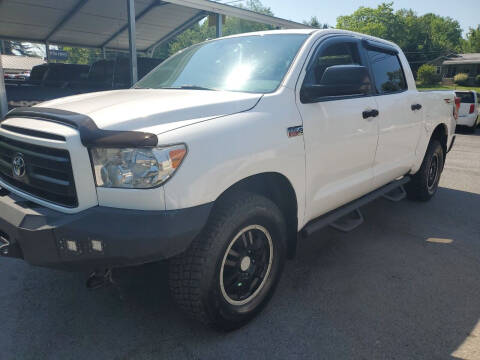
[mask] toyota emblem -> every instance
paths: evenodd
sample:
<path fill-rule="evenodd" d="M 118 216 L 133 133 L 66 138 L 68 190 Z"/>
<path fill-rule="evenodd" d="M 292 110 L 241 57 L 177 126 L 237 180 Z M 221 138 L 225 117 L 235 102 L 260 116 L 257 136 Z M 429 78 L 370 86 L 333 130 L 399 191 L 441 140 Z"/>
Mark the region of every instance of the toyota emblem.
<path fill-rule="evenodd" d="M 18 153 L 13 157 L 12 164 L 13 175 L 16 177 L 20 178 L 26 175 L 26 166 L 25 162 L 24 157 L 22 154 Z"/>

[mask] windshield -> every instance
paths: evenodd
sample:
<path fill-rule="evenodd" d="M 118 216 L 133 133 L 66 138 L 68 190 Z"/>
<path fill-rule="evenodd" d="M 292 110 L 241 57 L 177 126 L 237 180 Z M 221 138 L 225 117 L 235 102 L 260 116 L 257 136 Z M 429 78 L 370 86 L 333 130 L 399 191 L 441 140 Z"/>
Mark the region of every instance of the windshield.
<path fill-rule="evenodd" d="M 235 91 L 258 93 L 266 93 L 275 91 L 288 70 L 296 54 L 308 35 L 304 34 L 272 34 L 270 35 L 257 35 L 228 38 L 203 43 L 192 46 L 180 52 L 166 60 L 137 83 L 134 88 L 176 88 Z"/>

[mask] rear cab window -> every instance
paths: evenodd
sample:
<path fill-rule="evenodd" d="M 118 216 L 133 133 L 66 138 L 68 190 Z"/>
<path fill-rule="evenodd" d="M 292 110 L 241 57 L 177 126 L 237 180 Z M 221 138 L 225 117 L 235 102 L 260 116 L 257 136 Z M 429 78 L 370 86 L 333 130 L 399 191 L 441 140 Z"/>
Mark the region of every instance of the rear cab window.
<path fill-rule="evenodd" d="M 475 101 L 473 92 L 456 92 L 456 96 L 460 98 L 461 103 L 465 103 L 470 104 L 474 103 Z"/>
<path fill-rule="evenodd" d="M 399 59 L 397 55 L 391 54 L 384 52 L 370 49 L 367 50 L 376 89 L 378 94 L 386 94 L 404 91 L 407 89 L 406 79 Z"/>

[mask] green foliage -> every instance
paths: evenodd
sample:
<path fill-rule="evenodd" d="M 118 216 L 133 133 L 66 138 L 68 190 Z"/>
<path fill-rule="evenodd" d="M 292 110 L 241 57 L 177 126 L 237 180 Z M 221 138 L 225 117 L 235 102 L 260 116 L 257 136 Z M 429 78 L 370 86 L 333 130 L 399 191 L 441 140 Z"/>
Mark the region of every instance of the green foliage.
<path fill-rule="evenodd" d="M 449 17 L 442 17 L 431 13 L 419 16 L 412 10 L 405 9 L 394 11 L 392 3 L 384 3 L 375 8 L 361 7 L 350 15 L 337 17 L 337 28 L 350 30 L 375 36 L 390 40 L 399 45 L 406 54 L 407 58 L 412 65 L 419 66 L 438 57 L 461 49 L 461 35 L 462 31 L 458 22 Z"/>
<path fill-rule="evenodd" d="M 475 78 L 475 83 L 478 85 L 480 85 L 480 75 L 477 75 Z"/>
<path fill-rule="evenodd" d="M 324 24 L 320 23 L 317 17 L 316 16 L 312 16 L 309 21 L 304 20 L 303 23 L 304 24 L 315 28 L 324 29 L 328 29 L 329 27 L 329 25 L 325 23 Z"/>
<path fill-rule="evenodd" d="M 75 64 L 90 64 L 98 60 L 101 56 L 101 51 L 98 49 L 87 48 L 71 47 L 65 46 L 61 49 L 68 52 L 68 58 L 64 63 Z"/>
<path fill-rule="evenodd" d="M 209 26 L 208 21 L 204 21 L 203 23 L 197 24 L 176 37 L 168 44 L 168 55 L 171 55 L 191 45 L 210 39 L 215 38 L 216 32 L 214 26 Z M 240 33 L 244 33 L 256 31 L 273 30 L 272 26 L 255 22 L 247 21 L 242 19 L 227 17 L 223 26 L 223 35 L 227 36 Z M 263 6 L 259 0 L 248 0 L 244 6 L 239 6 L 263 14 L 274 16 L 270 8 Z M 161 54 L 156 52 L 155 55 L 156 56 Z"/>
<path fill-rule="evenodd" d="M 461 85 L 463 86 L 467 85 L 468 81 L 468 74 L 464 73 L 459 73 L 454 76 L 454 80 L 455 84 Z"/>
<path fill-rule="evenodd" d="M 26 56 L 39 57 L 44 57 L 44 45 L 40 44 L 25 42 L 5 40 L 0 40 L 1 53 L 6 54 Z"/>
<path fill-rule="evenodd" d="M 417 76 L 418 81 L 423 85 L 432 85 L 439 82 L 439 81 L 438 77 L 436 73 L 436 67 L 432 65 L 426 64 L 424 64 L 418 69 Z"/>
<path fill-rule="evenodd" d="M 466 53 L 479 53 L 480 51 L 480 25 L 478 25 L 476 29 L 470 28 L 466 36 L 466 39 L 463 44 L 463 51 Z"/>
<path fill-rule="evenodd" d="M 191 28 L 178 35 L 173 41 L 169 43 L 168 48 L 168 55 L 171 55 L 187 47 L 192 45 L 206 40 L 215 37 L 215 27 L 208 27 L 208 21 L 205 21 L 202 25 L 196 24 Z"/>

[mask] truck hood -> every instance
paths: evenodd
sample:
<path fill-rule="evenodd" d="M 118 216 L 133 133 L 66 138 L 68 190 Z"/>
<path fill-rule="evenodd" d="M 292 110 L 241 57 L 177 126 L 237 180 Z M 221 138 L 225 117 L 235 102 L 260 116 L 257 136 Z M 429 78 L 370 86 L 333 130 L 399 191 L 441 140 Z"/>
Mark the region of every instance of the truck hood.
<path fill-rule="evenodd" d="M 42 103 L 37 106 L 58 109 L 80 113 L 89 116 L 99 128 L 110 130 L 144 131 L 159 134 L 201 121 L 245 111 L 253 108 L 261 98 L 262 94 L 255 94 L 236 92 L 197 90 L 155 89 L 130 89 L 92 93 L 72 96 Z"/>

